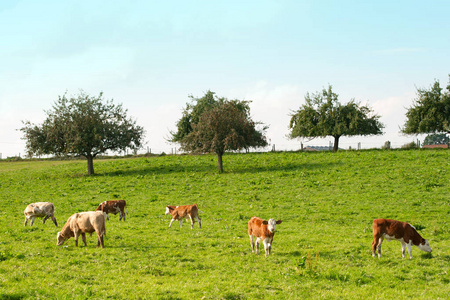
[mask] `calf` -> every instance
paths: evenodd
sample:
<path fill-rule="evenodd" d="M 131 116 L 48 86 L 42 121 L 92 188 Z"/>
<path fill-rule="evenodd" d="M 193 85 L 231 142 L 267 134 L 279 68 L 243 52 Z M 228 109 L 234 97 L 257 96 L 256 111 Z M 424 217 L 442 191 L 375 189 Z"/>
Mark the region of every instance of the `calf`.
<path fill-rule="evenodd" d="M 25 219 L 24 225 L 26 226 L 29 219 L 30 220 L 31 218 L 30 226 L 32 226 L 36 217 L 44 217 L 43 222 L 44 223 L 49 218 L 51 218 L 55 225 L 55 226 L 59 226 L 57 224 L 56 218 L 54 216 L 54 211 L 55 209 L 53 203 L 47 202 L 39 202 L 35 203 L 32 203 L 27 206 L 24 211 Z"/>
<path fill-rule="evenodd" d="M 65 241 L 71 237 L 74 237 L 75 241 L 75 245 L 78 246 L 78 238 L 80 234 L 81 234 L 84 245 L 87 246 L 86 239 L 86 233 L 90 233 L 91 237 L 94 230 L 97 234 L 98 238 L 98 242 L 97 247 L 100 246 L 104 249 L 104 240 L 103 236 L 106 235 L 106 230 L 105 226 L 106 218 L 104 213 L 100 211 L 91 211 L 85 212 L 76 213 L 71 216 L 63 227 L 61 231 L 57 233 L 57 244 L 58 246 L 62 245 Z"/>
<path fill-rule="evenodd" d="M 123 219 L 123 221 L 125 221 L 125 217 L 126 201 L 124 200 L 113 200 L 109 201 L 105 201 L 99 204 L 99 205 L 96 210 L 97 211 L 101 211 L 105 213 L 106 215 L 107 220 L 109 220 L 109 218 L 108 214 L 111 213 L 115 215 L 119 212 L 120 216 L 119 221 Z"/>
<path fill-rule="evenodd" d="M 402 252 L 402 257 L 405 258 L 405 247 L 407 247 L 410 259 L 412 259 L 411 249 L 411 245 L 417 246 L 421 250 L 427 252 L 433 252 L 427 240 L 422 238 L 413 226 L 405 222 L 387 219 L 375 219 L 373 222 L 373 233 L 372 252 L 372 256 L 375 257 L 375 251 L 378 250 L 378 257 L 381 258 L 381 245 L 384 239 L 388 240 L 386 241 L 396 240 L 401 242 Z"/>
<path fill-rule="evenodd" d="M 259 252 L 259 244 L 262 239 L 265 251 L 266 258 L 271 252 L 271 248 L 275 231 L 276 224 L 282 223 L 282 220 L 275 221 L 275 219 L 270 219 L 267 221 L 260 218 L 253 216 L 248 222 L 248 234 L 249 234 L 252 251 L 253 254 L 255 251 L 255 244 L 254 237 L 256 237 L 256 254 L 260 253 Z"/>
<path fill-rule="evenodd" d="M 169 229 L 171 227 L 172 223 L 176 220 L 178 220 L 180 224 L 180 228 L 182 227 L 183 219 L 184 218 L 187 220 L 188 216 L 191 222 L 191 229 L 193 229 L 195 221 L 194 218 L 197 219 L 197 220 L 199 224 L 199 228 L 201 228 L 201 219 L 200 219 L 198 214 L 199 212 L 197 204 L 192 204 L 194 205 L 175 206 L 171 206 L 171 205 L 166 206 L 166 210 L 165 215 L 170 214 L 172 215 L 172 219 L 169 225 Z"/>

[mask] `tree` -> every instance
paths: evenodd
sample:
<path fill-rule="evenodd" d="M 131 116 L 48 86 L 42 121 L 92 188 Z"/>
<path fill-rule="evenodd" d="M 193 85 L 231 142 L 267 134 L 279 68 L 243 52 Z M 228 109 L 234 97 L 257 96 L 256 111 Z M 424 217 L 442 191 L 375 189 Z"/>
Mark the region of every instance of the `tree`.
<path fill-rule="evenodd" d="M 112 100 L 104 101 L 102 92 L 98 97 L 92 97 L 81 91 L 76 98 L 67 98 L 66 94 L 58 97 L 53 106 L 52 110 L 46 111 L 47 116 L 43 123 L 39 125 L 32 124 L 28 121 L 23 121 L 25 126 L 20 129 L 24 134 L 28 156 L 46 154 L 82 156 L 86 158 L 88 163 L 88 175 L 94 175 L 93 159 L 99 154 L 104 153 L 108 150 L 116 151 L 130 149 L 137 149 L 141 148 L 144 131 L 142 127 L 136 125 L 135 121 L 127 117 L 127 110 L 123 109 L 121 104 L 115 106 Z"/>
<path fill-rule="evenodd" d="M 426 136 L 424 140 L 424 145 L 443 145 L 448 144 L 448 138 L 446 134 L 444 133 L 440 134 L 431 134 Z"/>
<path fill-rule="evenodd" d="M 441 133 L 450 131 L 450 81 L 446 91 L 443 92 L 438 81 L 436 80 L 429 90 L 425 89 L 417 89 L 417 98 L 413 104 L 408 110 L 406 114 L 407 119 L 401 131 L 406 134 L 433 133 Z"/>
<path fill-rule="evenodd" d="M 223 155 L 226 151 L 233 150 L 247 149 L 253 147 L 262 147 L 268 145 L 264 135 L 265 127 L 260 131 L 256 130 L 257 123 L 251 120 L 249 112 L 250 112 L 248 101 L 230 100 L 215 97 L 206 105 L 204 100 L 207 99 L 211 100 L 210 96 L 214 96 L 213 92 L 208 91 L 203 98 L 197 99 L 197 103 L 187 107 L 177 125 L 178 129 L 177 133 L 172 133 L 173 138 L 172 142 L 179 142 L 182 150 L 194 153 L 206 153 L 213 152 L 217 154 L 218 158 L 218 166 L 219 172 L 223 172 Z M 202 110 L 197 119 L 193 113 Z"/>
<path fill-rule="evenodd" d="M 198 123 L 201 115 L 205 111 L 209 110 L 218 105 L 224 103 L 227 99 L 222 97 L 222 98 L 217 97 L 214 92 L 208 90 L 202 98 L 196 98 L 191 95 L 188 97 L 191 99 L 190 103 L 186 103 L 186 107 L 183 111 L 182 116 L 176 125 L 178 130 L 175 132 L 171 132 L 171 137 L 168 141 L 175 143 L 180 143 L 193 129 L 193 125 Z M 248 113 L 249 111 L 248 101 L 232 100 L 235 104 L 238 109 L 243 112 Z"/>
<path fill-rule="evenodd" d="M 379 115 L 374 115 L 371 108 L 367 106 L 362 106 L 353 100 L 344 105 L 338 102 L 338 95 L 332 92 L 332 86 L 330 85 L 327 90 L 323 88 L 322 92 L 317 92 L 311 95 L 308 92 L 305 98 L 306 103 L 298 110 L 292 114 L 289 126 L 291 130 L 290 134 L 290 138 L 305 137 L 323 137 L 330 136 L 334 137 L 334 152 L 338 151 L 339 139 L 342 136 L 375 135 L 382 134 L 383 124 L 379 122 Z"/>

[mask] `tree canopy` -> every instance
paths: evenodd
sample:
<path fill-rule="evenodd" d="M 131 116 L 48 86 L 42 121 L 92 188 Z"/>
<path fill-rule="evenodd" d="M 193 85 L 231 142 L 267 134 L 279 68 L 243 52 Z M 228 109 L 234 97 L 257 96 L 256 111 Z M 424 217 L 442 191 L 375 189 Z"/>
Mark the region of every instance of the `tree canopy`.
<path fill-rule="evenodd" d="M 218 155 L 218 164 L 219 172 L 223 172 L 222 156 L 226 151 L 233 150 L 248 149 L 254 147 L 262 147 L 268 145 L 264 135 L 265 127 L 258 131 L 256 126 L 261 123 L 253 121 L 250 117 L 250 109 L 248 101 L 234 100 L 228 100 L 225 98 L 218 98 L 213 92 L 209 91 L 201 98 L 195 98 L 191 97 L 192 103 L 187 105 L 182 117 L 177 123 L 178 132 L 172 134 L 172 142 L 179 142 L 182 150 L 194 153 L 206 153 L 213 152 Z"/>
<path fill-rule="evenodd" d="M 24 134 L 28 155 L 52 154 L 66 156 L 84 156 L 88 162 L 88 175 L 94 175 L 93 160 L 96 156 L 109 150 L 114 151 L 124 151 L 128 149 L 137 149 L 141 147 L 144 133 L 144 129 L 137 125 L 135 121 L 127 117 L 127 110 L 123 109 L 121 104 L 115 105 L 112 100 L 104 100 L 102 92 L 96 97 L 90 96 L 81 91 L 77 97 L 59 96 L 52 109 L 46 112 L 47 116 L 43 123 L 39 125 L 32 124 L 28 121 L 23 121 L 24 127 L 20 129 Z"/>
<path fill-rule="evenodd" d="M 435 133 L 450 132 L 450 81 L 445 92 L 440 86 L 439 81 L 436 80 L 430 89 L 417 89 L 417 97 L 412 105 L 408 110 L 406 114 L 407 119 L 401 131 L 406 134 Z"/>
<path fill-rule="evenodd" d="M 291 130 L 290 134 L 290 138 L 323 137 L 330 136 L 334 137 L 334 152 L 338 151 L 339 139 L 341 136 L 376 135 L 382 134 L 383 124 L 379 122 L 380 116 L 373 114 L 373 110 L 368 106 L 364 106 L 352 100 L 343 106 L 338 100 L 338 95 L 332 91 L 332 87 L 330 84 L 328 89 L 324 89 L 320 92 L 312 94 L 307 93 L 305 97 L 305 104 L 292 114 L 289 126 Z"/>

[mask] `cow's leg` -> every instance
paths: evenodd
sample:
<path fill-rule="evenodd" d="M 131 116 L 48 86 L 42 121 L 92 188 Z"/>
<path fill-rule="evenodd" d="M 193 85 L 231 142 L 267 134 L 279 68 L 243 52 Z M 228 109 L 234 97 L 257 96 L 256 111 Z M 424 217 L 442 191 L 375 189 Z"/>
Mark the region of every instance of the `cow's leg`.
<path fill-rule="evenodd" d="M 24 226 L 26 226 L 28 221 L 28 219 L 25 215 L 25 219 Z"/>
<path fill-rule="evenodd" d="M 256 254 L 259 254 L 259 246 L 261 239 L 262 238 L 257 237 L 256 240 Z"/>
<path fill-rule="evenodd" d="M 199 216 L 194 217 L 196 218 L 199 224 L 199 228 L 201 228 L 201 218 L 200 220 Z"/>
<path fill-rule="evenodd" d="M 179 220 L 180 228 L 182 228 L 183 219 L 181 217 Z"/>
<path fill-rule="evenodd" d="M 378 242 L 378 238 L 375 236 L 374 236 L 372 244 L 372 256 L 375 257 L 376 255 L 377 246 Z"/>
<path fill-rule="evenodd" d="M 378 253 L 378 257 L 381 258 L 381 246 L 383 241 L 383 237 L 380 237 L 378 240 L 378 244 L 377 249 Z"/>
<path fill-rule="evenodd" d="M 101 246 L 101 248 L 104 248 L 104 241 L 103 234 L 101 234 L 97 233 L 98 237 L 98 243 L 97 247 Z"/>
<path fill-rule="evenodd" d="M 51 216 L 52 221 L 54 222 L 55 226 L 58 226 L 56 219 L 54 216 Z"/>
<path fill-rule="evenodd" d="M 83 231 L 81 234 L 82 238 L 82 240 L 85 246 L 87 246 L 86 235 Z"/>
<path fill-rule="evenodd" d="M 34 216 L 32 217 L 31 218 L 30 226 L 32 226 L 34 224 L 35 218 Z"/>
<path fill-rule="evenodd" d="M 402 258 L 406 258 L 405 257 L 406 243 L 403 241 L 401 241 L 402 254 Z"/>
<path fill-rule="evenodd" d="M 406 244 L 408 251 L 410 259 L 412 259 L 412 251 L 411 247 L 412 241 L 410 240 L 408 244 Z"/>
<path fill-rule="evenodd" d="M 45 221 L 51 216 L 47 215 L 46 215 L 43 220 L 43 224 L 45 224 Z"/>
<path fill-rule="evenodd" d="M 172 223 L 176 220 L 173 218 L 170 223 L 169 225 L 169 229 L 172 225 Z"/>
<path fill-rule="evenodd" d="M 191 229 L 193 229 L 195 221 L 189 213 L 189 217 L 191 222 Z"/>
<path fill-rule="evenodd" d="M 79 232 L 78 231 L 74 231 L 74 234 L 75 246 L 78 247 L 78 242 Z"/>
<path fill-rule="evenodd" d="M 253 235 L 249 235 L 251 245 L 252 251 L 253 254 L 255 250 L 255 248 L 254 250 L 255 246 L 255 243 Z"/>

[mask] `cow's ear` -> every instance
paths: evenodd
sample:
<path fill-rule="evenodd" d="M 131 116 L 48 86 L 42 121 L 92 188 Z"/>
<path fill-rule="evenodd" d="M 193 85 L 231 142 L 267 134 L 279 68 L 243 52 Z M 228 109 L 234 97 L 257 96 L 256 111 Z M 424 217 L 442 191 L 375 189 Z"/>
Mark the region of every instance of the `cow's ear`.
<path fill-rule="evenodd" d="M 277 219 L 276 224 L 278 224 L 282 223 L 282 220 L 278 220 Z"/>
<path fill-rule="evenodd" d="M 264 220 L 262 223 L 262 224 L 267 225 L 268 225 L 268 221 Z"/>

